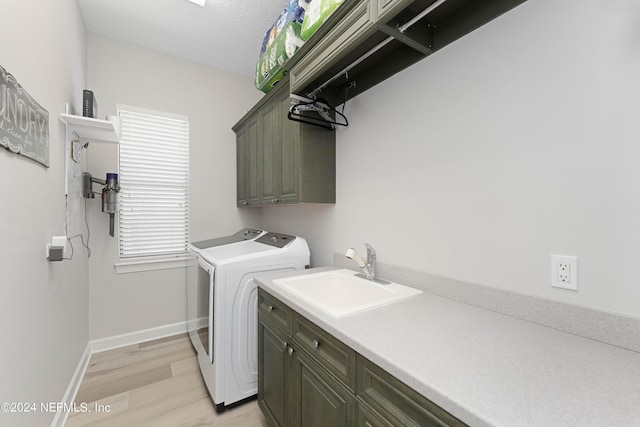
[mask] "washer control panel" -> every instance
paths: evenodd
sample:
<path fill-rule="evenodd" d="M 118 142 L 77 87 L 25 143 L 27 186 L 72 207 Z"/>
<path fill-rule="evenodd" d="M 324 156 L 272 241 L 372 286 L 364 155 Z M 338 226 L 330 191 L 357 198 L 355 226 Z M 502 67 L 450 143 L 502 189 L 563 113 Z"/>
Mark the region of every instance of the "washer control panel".
<path fill-rule="evenodd" d="M 236 235 L 245 237 L 244 238 L 244 240 L 251 240 L 263 233 L 263 230 L 247 228 L 245 228 L 234 234 Z"/>
<path fill-rule="evenodd" d="M 248 240 L 253 240 L 258 236 L 264 231 L 257 229 L 245 228 L 231 235 L 207 240 L 196 242 L 190 244 L 197 249 L 206 249 L 210 248 Z"/>
<path fill-rule="evenodd" d="M 295 240 L 297 236 L 293 236 L 279 233 L 268 232 L 263 235 L 254 241 L 265 244 L 279 248 L 283 248 Z"/>

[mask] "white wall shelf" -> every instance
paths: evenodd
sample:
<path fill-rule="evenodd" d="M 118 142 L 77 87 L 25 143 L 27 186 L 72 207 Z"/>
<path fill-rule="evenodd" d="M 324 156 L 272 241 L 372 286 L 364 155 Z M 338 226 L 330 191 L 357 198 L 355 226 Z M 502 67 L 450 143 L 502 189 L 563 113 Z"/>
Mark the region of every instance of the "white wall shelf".
<path fill-rule="evenodd" d="M 121 132 L 121 125 L 120 118 L 114 116 L 113 120 L 105 120 L 61 113 L 60 119 L 66 124 L 69 130 L 76 133 L 83 142 L 98 142 L 119 143 Z"/>

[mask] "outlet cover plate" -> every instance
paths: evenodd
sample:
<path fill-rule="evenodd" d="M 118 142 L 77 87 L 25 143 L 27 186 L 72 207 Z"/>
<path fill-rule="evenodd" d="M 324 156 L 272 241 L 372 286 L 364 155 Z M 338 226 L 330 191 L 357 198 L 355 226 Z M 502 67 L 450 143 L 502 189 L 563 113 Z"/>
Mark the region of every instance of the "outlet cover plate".
<path fill-rule="evenodd" d="M 551 286 L 559 288 L 577 291 L 578 289 L 578 281 L 577 256 L 551 255 Z"/>

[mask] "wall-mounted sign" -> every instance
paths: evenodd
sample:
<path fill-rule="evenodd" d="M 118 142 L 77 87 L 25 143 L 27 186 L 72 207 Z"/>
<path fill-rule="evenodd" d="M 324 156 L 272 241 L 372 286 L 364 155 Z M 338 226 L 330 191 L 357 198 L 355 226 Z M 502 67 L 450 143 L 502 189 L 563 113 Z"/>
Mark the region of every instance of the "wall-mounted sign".
<path fill-rule="evenodd" d="M 0 146 L 4 147 L 14 153 L 22 155 L 49 167 L 49 116 L 48 111 L 38 104 L 4 68 L 0 65 Z"/>

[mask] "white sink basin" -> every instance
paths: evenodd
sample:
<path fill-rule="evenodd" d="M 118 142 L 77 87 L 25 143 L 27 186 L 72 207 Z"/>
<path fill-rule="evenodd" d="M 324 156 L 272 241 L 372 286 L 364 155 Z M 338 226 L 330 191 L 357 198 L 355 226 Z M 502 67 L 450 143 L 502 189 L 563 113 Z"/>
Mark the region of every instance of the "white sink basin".
<path fill-rule="evenodd" d="M 356 276 L 352 270 L 342 269 L 273 280 L 274 284 L 296 295 L 306 302 L 334 317 L 339 318 L 402 300 L 421 293 L 423 291 L 392 282 L 386 285 L 373 282 Z"/>

